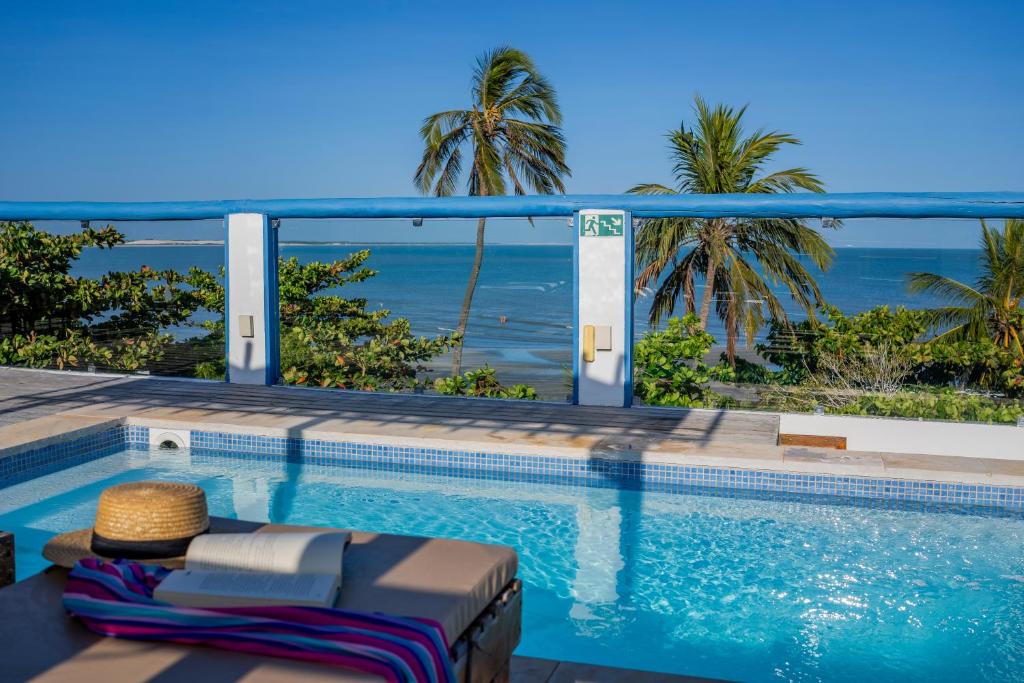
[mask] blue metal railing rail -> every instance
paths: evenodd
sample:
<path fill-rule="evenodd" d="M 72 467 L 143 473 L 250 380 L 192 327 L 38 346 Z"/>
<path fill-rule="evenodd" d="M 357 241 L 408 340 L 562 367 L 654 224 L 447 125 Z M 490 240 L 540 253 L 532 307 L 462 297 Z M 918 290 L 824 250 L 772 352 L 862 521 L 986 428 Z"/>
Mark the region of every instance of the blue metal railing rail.
<path fill-rule="evenodd" d="M 225 312 L 227 381 L 254 384 L 276 382 L 279 375 L 278 256 L 276 219 L 574 217 L 574 363 L 573 368 L 574 402 L 608 406 L 613 393 L 616 405 L 630 406 L 632 394 L 632 313 L 633 217 L 841 218 L 1024 218 L 1024 192 L 985 192 L 981 193 L 902 193 L 685 195 L 551 195 L 545 196 L 280 199 L 165 202 L 0 202 L 0 220 L 155 221 L 223 219 L 225 240 Z M 581 376 L 580 358 L 594 364 L 595 354 L 581 356 L 581 333 L 594 345 L 598 328 L 604 333 L 601 351 L 613 351 L 610 339 L 621 331 L 613 367 L 587 374 L 589 397 L 577 394 Z M 578 279 L 583 272 L 599 275 L 584 287 Z M 587 242 L 588 266 L 582 265 L 582 235 Z M 621 243 L 597 238 L 603 237 L 626 237 Z M 590 217 L 586 230 L 582 221 L 583 212 Z M 609 261 L 621 258 L 624 270 Z M 607 296 L 608 291 L 621 292 L 621 296 Z"/>
<path fill-rule="evenodd" d="M 891 193 L 666 195 L 658 196 L 622 195 L 551 195 L 480 197 L 413 197 L 287 199 L 254 199 L 168 202 L 28 202 L 0 201 L 0 220 L 189 220 L 218 219 L 234 213 L 259 213 L 275 218 L 449 218 L 570 216 L 579 211 L 612 207 L 631 212 L 634 217 L 688 216 L 692 217 L 897 218 L 1024 218 L 1024 192 L 981 192 L 973 193 Z"/>

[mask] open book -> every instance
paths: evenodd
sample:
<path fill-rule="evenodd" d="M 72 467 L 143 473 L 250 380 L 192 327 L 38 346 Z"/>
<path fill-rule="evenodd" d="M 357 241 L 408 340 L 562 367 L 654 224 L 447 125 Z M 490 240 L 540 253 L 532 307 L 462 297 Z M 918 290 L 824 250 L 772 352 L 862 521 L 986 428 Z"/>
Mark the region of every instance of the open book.
<path fill-rule="evenodd" d="M 179 606 L 216 607 L 271 605 L 333 606 L 341 584 L 343 551 L 350 538 L 348 532 L 313 532 L 269 533 L 243 534 L 208 534 L 196 537 L 190 544 L 185 559 L 185 569 L 172 571 L 154 590 L 154 598 Z"/>

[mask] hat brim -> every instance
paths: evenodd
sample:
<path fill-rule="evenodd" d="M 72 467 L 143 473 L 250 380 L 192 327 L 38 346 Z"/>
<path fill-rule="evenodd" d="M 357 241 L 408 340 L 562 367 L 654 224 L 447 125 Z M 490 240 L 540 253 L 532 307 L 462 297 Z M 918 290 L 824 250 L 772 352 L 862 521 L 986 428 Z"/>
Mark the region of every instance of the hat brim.
<path fill-rule="evenodd" d="M 42 554 L 44 558 L 56 565 L 68 568 L 73 567 L 77 561 L 87 558 L 96 557 L 106 560 L 112 560 L 117 558 L 103 556 L 91 550 L 92 538 L 92 527 L 59 534 L 48 541 L 43 548 Z M 185 555 L 179 555 L 174 557 L 140 560 L 141 563 L 158 565 L 172 569 L 179 569 L 184 567 Z M 208 533 L 224 533 L 228 531 L 218 518 L 210 517 L 210 525 Z"/>

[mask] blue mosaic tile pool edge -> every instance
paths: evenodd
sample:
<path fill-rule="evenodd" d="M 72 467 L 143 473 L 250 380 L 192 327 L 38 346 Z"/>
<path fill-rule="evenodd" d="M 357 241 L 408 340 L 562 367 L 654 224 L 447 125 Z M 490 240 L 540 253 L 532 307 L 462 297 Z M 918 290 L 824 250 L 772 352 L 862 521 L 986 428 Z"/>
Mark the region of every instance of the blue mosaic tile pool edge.
<path fill-rule="evenodd" d="M 199 454 L 235 455 L 247 459 L 293 461 L 317 465 L 343 465 L 351 467 L 469 476 L 488 479 L 531 476 L 544 483 L 583 483 L 587 485 L 655 485 L 662 490 L 690 491 L 712 489 L 743 490 L 861 500 L 887 500 L 973 508 L 995 508 L 1024 511 L 1024 488 L 963 483 L 769 471 L 702 465 L 663 464 L 512 454 L 350 442 L 194 431 L 191 435 L 192 451 Z"/>
<path fill-rule="evenodd" d="M 0 455 L 0 488 L 18 483 L 112 454 L 126 447 L 148 446 L 149 438 L 149 428 L 135 425 L 121 425 L 115 427 L 73 438 L 47 444 L 38 448 L 23 451 L 7 456 Z"/>
<path fill-rule="evenodd" d="M 391 471 L 603 487 L 653 488 L 668 492 L 733 491 L 831 499 L 844 502 L 859 501 L 875 506 L 880 501 L 1016 511 L 1024 511 L 1024 487 L 1015 487 L 824 474 L 780 472 L 705 465 L 663 464 L 498 453 L 450 449 L 212 432 L 191 431 L 191 450 L 194 455 L 226 456 L 255 461 L 268 460 Z M 149 448 L 149 427 L 126 425 L 0 458 L 0 488 L 105 456 L 127 447 Z"/>

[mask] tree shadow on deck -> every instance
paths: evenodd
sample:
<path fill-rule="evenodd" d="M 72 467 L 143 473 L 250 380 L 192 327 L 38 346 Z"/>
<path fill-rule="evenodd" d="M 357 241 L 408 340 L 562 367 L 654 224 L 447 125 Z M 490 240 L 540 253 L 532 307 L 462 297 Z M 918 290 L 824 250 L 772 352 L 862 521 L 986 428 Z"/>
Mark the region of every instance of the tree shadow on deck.
<path fill-rule="evenodd" d="M 171 380 L 148 377 L 116 377 L 0 369 L 0 422 L 12 422 L 65 411 L 96 415 L 131 414 L 201 422 L 204 416 L 243 420 L 255 426 L 260 415 L 292 419 L 287 429 L 341 428 L 358 433 L 476 441 L 547 447 L 595 448 L 602 439 L 610 446 L 667 439 L 703 445 L 718 442 L 776 445 L 778 417 L 748 413 L 644 407 L 627 409 L 577 406 L 555 403 L 399 394 L 378 394 L 300 387 L 231 385 L 218 382 Z"/>

